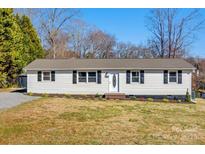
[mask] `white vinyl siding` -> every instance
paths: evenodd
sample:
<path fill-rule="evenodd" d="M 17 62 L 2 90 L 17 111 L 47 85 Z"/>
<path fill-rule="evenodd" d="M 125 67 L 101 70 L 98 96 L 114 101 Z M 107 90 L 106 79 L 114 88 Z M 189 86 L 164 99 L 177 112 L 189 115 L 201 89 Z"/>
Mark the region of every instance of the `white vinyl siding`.
<path fill-rule="evenodd" d="M 78 70 L 77 73 L 77 83 L 73 85 L 73 71 L 61 71 L 55 70 L 55 82 L 43 82 L 43 72 L 46 72 L 46 70 L 42 70 L 42 82 L 37 81 L 37 71 L 27 71 L 27 83 L 28 87 L 27 88 L 28 92 L 37 93 L 50 93 L 73 94 L 103 94 L 109 92 L 109 86 L 108 77 L 105 75 L 108 70 L 102 70 L 101 77 L 101 83 L 99 84 L 96 82 L 78 82 Z M 192 70 L 182 70 L 182 84 L 178 84 L 177 82 L 171 82 L 173 83 L 168 82 L 168 84 L 164 84 L 163 75 L 164 70 L 144 70 L 144 84 L 137 84 L 133 83 L 127 84 L 126 81 L 126 70 L 122 70 L 118 71 L 116 70 L 112 70 L 119 73 L 119 92 L 124 93 L 128 95 L 185 95 L 188 88 L 190 95 L 191 93 L 191 80 Z M 85 71 L 88 72 L 95 72 L 90 70 Z M 174 70 L 168 70 L 168 72 L 172 72 Z M 88 74 L 87 77 L 88 80 Z"/>
<path fill-rule="evenodd" d="M 192 72 L 191 70 L 187 71 L 182 71 L 182 84 L 179 84 L 176 82 L 165 84 L 164 85 L 163 76 L 163 70 L 144 70 L 144 84 L 126 84 L 126 74 L 125 72 L 121 72 L 120 75 L 120 79 L 119 86 L 120 92 L 130 95 L 185 95 L 185 94 L 188 88 L 190 95 L 191 93 L 191 80 Z M 123 81 L 124 79 L 124 83 Z"/>
<path fill-rule="evenodd" d="M 37 93 L 42 93 L 61 94 L 101 94 L 108 93 L 108 78 L 105 77 L 105 72 L 102 71 L 101 78 L 101 84 L 99 84 L 95 82 L 88 82 L 86 83 L 82 82 L 78 82 L 78 70 L 77 73 L 77 83 L 75 84 L 73 84 L 73 71 L 60 71 L 56 70 L 55 73 L 55 82 L 38 82 L 37 79 L 37 71 L 28 71 L 27 74 L 27 90 L 28 92 Z M 94 71 L 89 71 L 88 69 L 88 72 L 92 72 Z M 42 71 L 42 75 L 43 73 L 45 71 Z"/>

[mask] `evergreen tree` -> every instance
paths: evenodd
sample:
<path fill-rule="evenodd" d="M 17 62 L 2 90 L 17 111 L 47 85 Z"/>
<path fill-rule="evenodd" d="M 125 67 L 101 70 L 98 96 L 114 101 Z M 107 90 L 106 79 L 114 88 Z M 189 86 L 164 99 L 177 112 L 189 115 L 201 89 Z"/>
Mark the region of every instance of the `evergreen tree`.
<path fill-rule="evenodd" d="M 17 13 L 16 18 L 18 23 L 20 27 L 23 34 L 23 47 L 24 49 L 22 54 L 23 58 L 27 64 L 31 62 L 37 58 L 41 58 L 44 57 L 44 52 L 43 48 L 41 44 L 40 38 L 39 38 L 37 33 L 30 20 L 29 17 L 25 16 L 26 15 L 20 16 Z"/>
<path fill-rule="evenodd" d="M 14 15 L 13 14 L 13 9 L 4 9 L 0 8 L 0 87 L 11 85 L 14 83 L 17 76 L 21 71 L 23 66 L 25 65 L 21 53 L 23 53 L 23 36 L 20 28 L 16 21 L 16 19 Z"/>
<path fill-rule="evenodd" d="M 37 58 L 41 58 L 44 56 L 44 52 L 39 38 L 35 29 L 34 29 L 32 24 L 30 20 L 27 16 L 23 16 L 21 17 L 17 15 L 15 16 L 13 12 L 13 9 L 4 9 L 0 8 L 0 87 L 4 87 L 13 85 L 16 81 L 17 77 L 21 72 L 22 74 L 22 69 L 29 63 L 35 59 Z"/>

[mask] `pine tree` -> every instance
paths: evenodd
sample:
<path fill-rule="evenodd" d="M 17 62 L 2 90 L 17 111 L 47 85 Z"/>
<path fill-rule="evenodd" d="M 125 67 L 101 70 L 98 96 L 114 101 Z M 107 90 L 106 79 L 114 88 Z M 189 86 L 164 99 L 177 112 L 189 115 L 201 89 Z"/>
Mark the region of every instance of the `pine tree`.
<path fill-rule="evenodd" d="M 17 13 L 16 18 L 18 23 L 20 27 L 23 34 L 23 47 L 24 49 L 22 55 L 24 60 L 25 58 L 27 64 L 31 62 L 37 58 L 41 58 L 44 57 L 44 52 L 43 48 L 41 44 L 40 38 L 39 38 L 37 33 L 30 20 L 29 17 L 25 16 L 26 15 L 20 16 Z"/>
<path fill-rule="evenodd" d="M 13 85 L 16 81 L 17 77 L 21 72 L 22 74 L 22 69 L 29 63 L 35 59 L 37 58 L 41 58 L 44 56 L 44 52 L 39 38 L 35 29 L 34 29 L 32 24 L 30 20 L 27 16 L 23 16 L 21 17 L 17 15 L 15 16 L 13 12 L 13 9 L 4 9 L 0 8 L 0 87 L 4 87 Z"/>
<path fill-rule="evenodd" d="M 5 86 L 11 85 L 14 83 L 17 76 L 21 71 L 23 66 L 25 65 L 21 54 L 23 51 L 23 36 L 20 28 L 16 21 L 16 19 L 14 15 L 13 14 L 13 9 L 4 9 L 0 8 L 0 87 Z"/>

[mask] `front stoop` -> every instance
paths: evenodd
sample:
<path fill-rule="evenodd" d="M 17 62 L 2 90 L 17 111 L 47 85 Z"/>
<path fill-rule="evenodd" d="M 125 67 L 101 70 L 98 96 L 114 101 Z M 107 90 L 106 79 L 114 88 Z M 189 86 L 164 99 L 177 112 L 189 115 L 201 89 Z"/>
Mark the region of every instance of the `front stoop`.
<path fill-rule="evenodd" d="M 125 93 L 105 93 L 105 98 L 108 99 L 126 99 L 126 97 Z"/>

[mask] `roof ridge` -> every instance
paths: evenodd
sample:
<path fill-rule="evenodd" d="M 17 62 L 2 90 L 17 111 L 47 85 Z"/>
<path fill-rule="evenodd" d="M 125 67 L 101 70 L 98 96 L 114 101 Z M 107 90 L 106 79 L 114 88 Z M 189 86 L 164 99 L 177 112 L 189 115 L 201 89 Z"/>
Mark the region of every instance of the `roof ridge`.
<path fill-rule="evenodd" d="M 60 58 L 52 59 L 48 58 L 50 59 L 43 58 L 39 58 L 35 60 L 186 60 L 182 58 L 98 58 L 100 59 L 96 58 Z"/>

